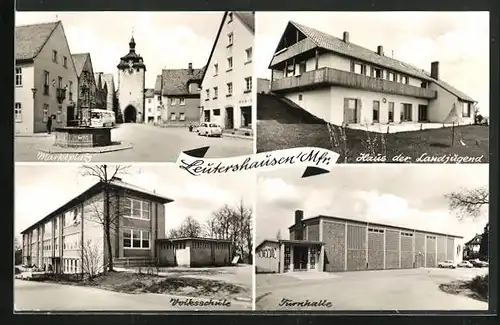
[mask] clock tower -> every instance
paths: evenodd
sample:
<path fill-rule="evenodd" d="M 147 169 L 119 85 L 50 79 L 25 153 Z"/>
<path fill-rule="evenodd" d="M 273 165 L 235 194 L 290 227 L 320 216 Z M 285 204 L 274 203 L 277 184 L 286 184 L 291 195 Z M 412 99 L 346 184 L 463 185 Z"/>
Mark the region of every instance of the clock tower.
<path fill-rule="evenodd" d="M 146 67 L 141 56 L 137 54 L 135 49 L 136 45 L 133 35 L 129 43 L 129 53 L 126 55 L 120 58 L 120 62 L 117 67 L 118 69 L 118 103 L 123 122 L 128 123 L 142 123 L 144 120 L 145 96 L 144 98 L 145 76 Z"/>

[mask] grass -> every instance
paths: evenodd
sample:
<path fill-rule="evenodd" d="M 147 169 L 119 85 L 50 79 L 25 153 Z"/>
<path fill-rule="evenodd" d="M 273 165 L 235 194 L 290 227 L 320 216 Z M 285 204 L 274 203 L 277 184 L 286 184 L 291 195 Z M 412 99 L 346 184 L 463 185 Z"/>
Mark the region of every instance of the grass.
<path fill-rule="evenodd" d="M 317 118 L 294 104 L 270 95 L 259 95 L 258 99 L 257 144 L 257 151 L 261 152 L 299 147 L 318 147 L 332 150 L 340 154 L 339 163 L 371 163 L 378 162 L 413 163 L 418 162 L 422 163 L 431 162 L 440 163 L 444 161 L 434 161 L 416 160 L 424 155 L 436 157 L 441 156 L 454 156 L 476 158 L 482 156 L 481 163 L 489 163 L 489 127 L 482 125 L 476 125 L 458 126 L 454 128 L 454 140 L 452 144 L 452 128 L 448 127 L 436 129 L 432 129 L 394 133 L 381 133 L 343 127 L 329 124 Z M 396 157 L 407 158 L 395 161 Z M 464 162 L 480 162 L 476 161 L 463 161 Z"/>
<path fill-rule="evenodd" d="M 57 283 L 92 287 L 119 292 L 135 294 L 142 293 L 152 293 L 218 299 L 233 299 L 237 297 L 242 297 L 246 298 L 251 296 L 251 292 L 242 286 L 222 281 L 175 275 L 164 277 L 154 275 L 114 271 L 99 275 L 91 280 L 63 279 L 58 279 Z"/>
<path fill-rule="evenodd" d="M 318 147 L 332 150 L 340 154 L 339 162 L 348 163 L 399 162 L 413 163 L 427 161 L 416 161 L 424 154 L 431 156 L 454 155 L 472 157 L 483 156 L 482 163 L 489 162 L 488 147 L 489 131 L 487 126 L 474 125 L 455 127 L 455 143 L 451 145 L 451 128 L 445 128 L 385 134 L 351 129 L 332 125 L 329 132 L 329 124 L 284 124 L 272 120 L 258 121 L 257 128 L 257 151 L 261 152 L 307 146 Z M 367 155 L 374 157 L 386 156 L 385 161 L 361 160 L 362 155 Z M 393 161 L 393 158 L 399 156 L 411 158 L 405 161 Z M 460 144 L 461 139 L 467 146 Z"/>
<path fill-rule="evenodd" d="M 489 276 L 487 275 L 475 276 L 472 280 L 466 281 L 454 281 L 450 283 L 446 284 L 441 284 L 439 287 L 441 290 L 447 293 L 457 295 L 463 295 L 480 301 L 487 302 L 488 300 L 488 284 Z"/>

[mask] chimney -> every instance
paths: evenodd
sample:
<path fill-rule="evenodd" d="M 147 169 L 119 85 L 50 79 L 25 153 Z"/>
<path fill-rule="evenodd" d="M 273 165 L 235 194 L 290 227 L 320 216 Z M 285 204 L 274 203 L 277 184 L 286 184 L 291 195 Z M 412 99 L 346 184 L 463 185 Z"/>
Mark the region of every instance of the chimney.
<path fill-rule="evenodd" d="M 188 72 L 191 73 L 193 72 L 192 63 L 189 63 L 188 66 Z"/>
<path fill-rule="evenodd" d="M 349 32 L 345 31 L 343 33 L 343 40 L 345 43 L 349 43 Z"/>
<path fill-rule="evenodd" d="M 383 47 L 384 46 L 380 45 L 378 46 L 377 47 L 377 54 L 383 56 L 384 54 Z"/>
<path fill-rule="evenodd" d="M 434 79 L 438 80 L 439 78 L 439 62 L 437 61 L 431 63 L 431 77 Z"/>
<path fill-rule="evenodd" d="M 295 225 L 300 225 L 302 221 L 303 217 L 303 211 L 301 210 L 296 210 L 295 213 Z"/>

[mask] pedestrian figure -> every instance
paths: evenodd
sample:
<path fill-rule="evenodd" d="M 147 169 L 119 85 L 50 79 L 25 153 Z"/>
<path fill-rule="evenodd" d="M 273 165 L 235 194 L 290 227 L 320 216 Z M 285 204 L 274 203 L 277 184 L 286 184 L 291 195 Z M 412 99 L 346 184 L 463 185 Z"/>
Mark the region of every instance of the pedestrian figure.
<path fill-rule="evenodd" d="M 48 134 L 51 134 L 52 122 L 52 116 L 48 116 L 47 123 L 46 125 Z"/>

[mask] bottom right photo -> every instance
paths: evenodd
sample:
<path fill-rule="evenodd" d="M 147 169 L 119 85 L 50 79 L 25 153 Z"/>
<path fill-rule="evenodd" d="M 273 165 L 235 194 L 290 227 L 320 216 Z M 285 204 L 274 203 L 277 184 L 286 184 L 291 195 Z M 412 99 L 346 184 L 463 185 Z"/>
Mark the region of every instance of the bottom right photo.
<path fill-rule="evenodd" d="M 421 310 L 443 311 L 456 310 L 488 310 L 488 289 L 489 177 L 487 164 L 440 165 L 434 164 L 374 164 L 370 165 L 338 165 L 330 173 L 302 178 L 303 169 L 289 169 L 260 173 L 258 181 L 259 191 L 256 204 L 255 303 L 257 310 L 360 310 L 368 311 Z"/>

